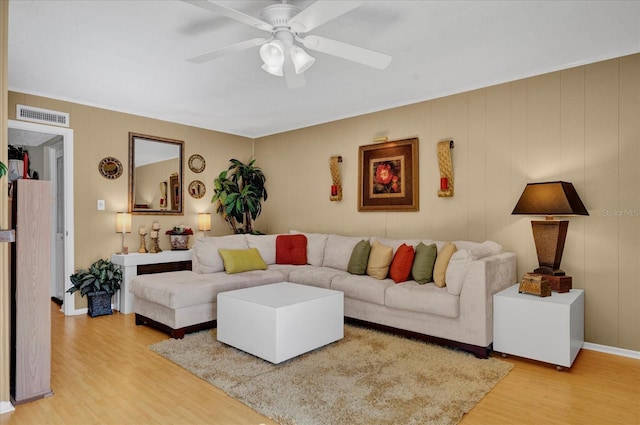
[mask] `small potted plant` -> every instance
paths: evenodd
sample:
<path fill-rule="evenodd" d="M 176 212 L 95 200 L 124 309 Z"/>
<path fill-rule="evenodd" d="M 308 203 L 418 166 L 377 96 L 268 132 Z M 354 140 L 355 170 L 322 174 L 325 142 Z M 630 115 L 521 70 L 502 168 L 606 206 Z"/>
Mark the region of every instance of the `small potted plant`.
<path fill-rule="evenodd" d="M 122 271 L 120 267 L 110 262 L 109 260 L 99 259 L 90 266 L 89 269 L 78 269 L 70 278 L 73 286 L 66 291 L 69 293 L 80 291 L 81 296 L 88 296 L 88 315 L 92 317 L 112 314 L 111 299 L 115 292 L 120 289 L 122 280 Z"/>
<path fill-rule="evenodd" d="M 171 229 L 166 231 L 166 234 L 170 236 L 170 239 L 172 250 L 187 250 L 188 246 L 189 236 L 193 234 L 193 230 L 189 226 L 182 225 L 176 226 Z"/>

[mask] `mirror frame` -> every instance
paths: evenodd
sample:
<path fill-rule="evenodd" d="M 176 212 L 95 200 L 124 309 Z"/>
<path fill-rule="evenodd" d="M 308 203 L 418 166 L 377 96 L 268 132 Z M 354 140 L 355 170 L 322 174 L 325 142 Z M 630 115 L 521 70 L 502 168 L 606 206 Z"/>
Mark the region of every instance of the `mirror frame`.
<path fill-rule="evenodd" d="M 184 215 L 183 177 L 184 149 L 184 141 L 154 136 L 131 132 L 129 132 L 129 211 L 131 214 L 148 215 Z M 141 139 L 152 142 L 174 144 L 179 147 L 179 164 L 177 188 L 178 193 L 179 205 L 176 210 L 148 209 L 134 208 L 135 184 L 135 141 Z"/>

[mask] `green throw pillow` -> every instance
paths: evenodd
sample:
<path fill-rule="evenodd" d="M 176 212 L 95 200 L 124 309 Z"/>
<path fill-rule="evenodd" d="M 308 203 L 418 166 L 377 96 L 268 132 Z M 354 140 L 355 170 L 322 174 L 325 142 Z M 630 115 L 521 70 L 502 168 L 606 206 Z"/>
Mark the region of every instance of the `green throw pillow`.
<path fill-rule="evenodd" d="M 263 270 L 267 269 L 267 265 L 262 258 L 257 248 L 251 248 L 247 249 L 219 249 L 218 251 L 223 261 L 226 273 L 230 274 L 253 270 Z"/>
<path fill-rule="evenodd" d="M 433 281 L 433 272 L 437 254 L 437 248 L 435 244 L 426 245 L 421 242 L 416 246 L 414 260 L 411 272 L 414 280 L 419 284 L 424 284 Z"/>
<path fill-rule="evenodd" d="M 368 262 L 370 252 L 371 248 L 370 243 L 366 240 L 362 240 L 356 244 L 352 252 L 348 265 L 347 271 L 352 274 L 361 275 L 365 274 Z"/>

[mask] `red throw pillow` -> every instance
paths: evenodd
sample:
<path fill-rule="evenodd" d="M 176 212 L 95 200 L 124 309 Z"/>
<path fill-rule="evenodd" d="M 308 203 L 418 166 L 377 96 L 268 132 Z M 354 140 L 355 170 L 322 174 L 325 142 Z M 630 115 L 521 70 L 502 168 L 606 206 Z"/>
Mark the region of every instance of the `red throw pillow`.
<path fill-rule="evenodd" d="M 276 238 L 276 264 L 280 264 L 303 265 L 307 264 L 307 239 L 305 235 L 301 234 L 295 234 L 291 235 L 278 235 Z"/>
<path fill-rule="evenodd" d="M 400 283 L 408 280 L 412 267 L 415 253 L 413 247 L 405 244 L 402 244 L 397 250 L 392 261 L 389 274 L 395 283 Z"/>

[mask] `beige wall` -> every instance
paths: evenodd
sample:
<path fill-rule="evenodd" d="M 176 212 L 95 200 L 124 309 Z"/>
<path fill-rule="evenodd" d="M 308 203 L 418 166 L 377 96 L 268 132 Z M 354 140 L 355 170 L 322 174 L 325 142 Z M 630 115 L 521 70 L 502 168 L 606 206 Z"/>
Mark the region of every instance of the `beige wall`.
<path fill-rule="evenodd" d="M 137 251 L 140 243 L 137 229 L 144 225 L 148 230 L 154 221 L 160 222 L 163 232 L 173 226 L 183 224 L 193 227 L 197 237 L 197 213 L 202 212 L 215 212 L 211 199 L 211 184 L 219 172 L 227 168 L 229 159 L 234 157 L 244 161 L 249 160 L 252 152 L 252 140 L 246 138 L 92 107 L 25 94 L 9 92 L 9 119 L 15 119 L 15 105 L 20 104 L 70 113 L 70 126 L 74 131 L 74 164 L 75 264 L 76 268 L 86 267 L 99 258 L 106 258 L 120 249 L 121 238 L 115 231 L 115 213 L 128 209 L 128 131 L 185 141 L 184 185 L 198 178 L 206 184 L 207 192 L 203 199 L 192 199 L 185 191 L 183 216 L 134 215 L 132 222 L 133 233 L 126 235 L 126 243 L 131 251 Z M 120 160 L 125 168 L 123 175 L 115 180 L 106 179 L 99 174 L 98 167 L 100 160 L 108 156 L 113 156 Z M 206 168 L 202 173 L 196 174 L 190 171 L 186 163 L 190 155 L 200 153 L 206 161 Z M 228 228 L 220 218 L 214 215 L 211 234 L 228 234 Z M 168 235 L 160 237 L 160 248 L 170 250 Z M 105 199 L 106 207 L 105 211 L 98 211 L 96 205 L 98 199 Z M 86 307 L 86 299 L 76 297 L 76 308 Z"/>
<path fill-rule="evenodd" d="M 573 286 L 586 290 L 586 338 L 589 342 L 640 351 L 640 152 L 640 54 L 621 58 L 407 106 L 258 139 L 255 143 L 257 163 L 266 172 L 269 197 L 257 226 L 262 231 L 274 233 L 294 229 L 317 232 L 396 237 L 420 236 L 444 240 L 468 239 L 477 241 L 494 240 L 518 254 L 518 274 L 531 270 L 538 264 L 529 222 L 536 217 L 514 216 L 510 214 L 526 183 L 536 181 L 563 180 L 573 182 L 590 213 L 589 217 L 571 217 L 562 266 L 573 278 Z M 358 146 L 370 144 L 377 136 L 389 136 L 390 140 L 417 136 L 420 140 L 420 211 L 413 213 L 357 212 Z M 436 154 L 437 141 L 454 139 L 453 157 L 455 180 L 455 197 L 438 199 L 439 172 Z M 328 159 L 333 155 L 342 155 L 343 201 L 329 202 L 331 179 Z"/>

